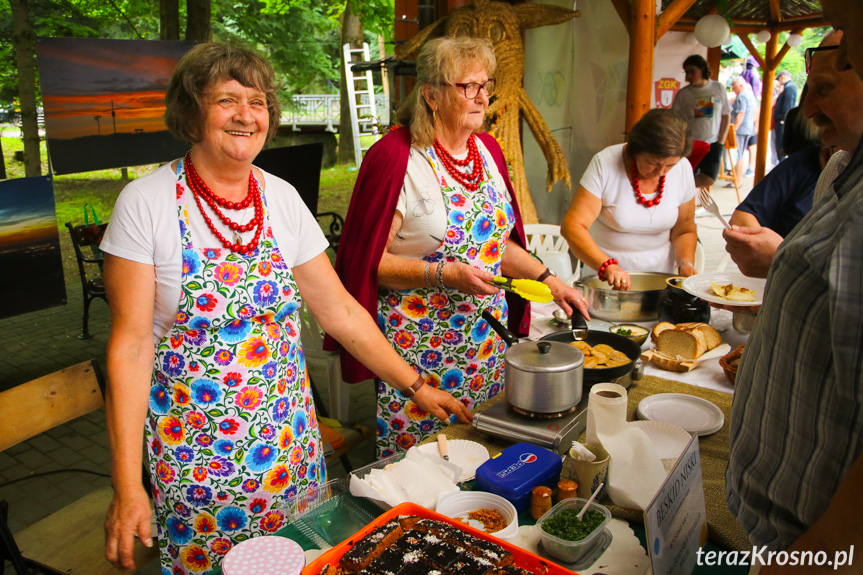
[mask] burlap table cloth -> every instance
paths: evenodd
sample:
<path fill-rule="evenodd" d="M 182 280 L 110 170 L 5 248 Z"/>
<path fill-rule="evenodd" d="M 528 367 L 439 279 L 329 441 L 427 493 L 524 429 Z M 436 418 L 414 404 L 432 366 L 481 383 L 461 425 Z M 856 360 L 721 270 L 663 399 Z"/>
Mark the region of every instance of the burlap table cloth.
<path fill-rule="evenodd" d="M 635 413 L 639 402 L 646 396 L 658 393 L 681 393 L 703 398 L 717 405 L 725 416 L 725 423 L 721 430 L 709 436 L 699 438 L 699 443 L 706 509 L 710 539 L 719 546 L 734 550 L 744 550 L 752 548 L 745 533 L 725 504 L 725 470 L 729 456 L 729 425 L 732 395 L 652 376 L 644 376 L 641 380 L 635 381 L 628 389 L 628 409 L 627 418 L 631 421 L 637 419 Z M 487 448 L 492 457 L 513 443 L 500 438 L 495 438 L 476 430 L 472 426 L 457 423 L 447 426 L 442 432 L 450 439 L 467 439 L 481 444 Z M 640 523 L 644 522 L 642 511 L 619 507 L 604 501 L 613 516 Z M 500 394 L 477 407 L 476 412 L 480 412 L 503 400 L 504 393 Z M 422 443 L 435 441 L 433 436 Z"/>

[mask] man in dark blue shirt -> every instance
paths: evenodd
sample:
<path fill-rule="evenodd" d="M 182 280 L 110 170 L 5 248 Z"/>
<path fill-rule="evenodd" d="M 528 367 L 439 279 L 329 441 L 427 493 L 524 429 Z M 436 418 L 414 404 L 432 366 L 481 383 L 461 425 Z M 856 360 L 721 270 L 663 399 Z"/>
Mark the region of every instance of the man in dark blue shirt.
<path fill-rule="evenodd" d="M 785 120 L 788 111 L 797 105 L 797 87 L 791 78 L 791 74 L 787 70 L 783 70 L 777 74 L 777 79 L 784 87 L 782 91 L 777 98 L 773 111 L 774 131 L 774 144 L 777 155 L 780 161 L 786 157 L 782 150 L 782 145 Z"/>

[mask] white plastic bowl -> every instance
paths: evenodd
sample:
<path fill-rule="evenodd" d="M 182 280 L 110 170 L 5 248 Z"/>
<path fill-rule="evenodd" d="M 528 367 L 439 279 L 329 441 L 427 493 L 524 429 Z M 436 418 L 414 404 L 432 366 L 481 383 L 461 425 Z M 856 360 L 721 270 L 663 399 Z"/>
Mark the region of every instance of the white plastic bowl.
<path fill-rule="evenodd" d="M 510 539 L 516 536 L 518 532 L 518 515 L 514 506 L 507 500 L 493 493 L 476 491 L 445 492 L 439 496 L 436 511 L 441 514 L 456 519 L 466 521 L 469 513 L 483 508 L 496 510 L 500 512 L 507 524 L 505 528 L 490 535 L 503 539 Z"/>

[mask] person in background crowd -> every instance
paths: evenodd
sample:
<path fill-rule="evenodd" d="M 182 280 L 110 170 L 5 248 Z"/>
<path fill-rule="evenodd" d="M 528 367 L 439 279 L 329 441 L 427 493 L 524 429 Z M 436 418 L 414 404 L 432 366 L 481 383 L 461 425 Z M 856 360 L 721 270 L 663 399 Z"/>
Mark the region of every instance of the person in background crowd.
<path fill-rule="evenodd" d="M 711 79 L 712 72 L 705 59 L 699 55 L 692 55 L 684 60 L 683 67 L 688 85 L 677 92 L 671 108 L 681 114 L 688 122 L 691 138 L 704 141 L 710 144 L 710 150 L 696 168 L 694 176 L 696 187 L 711 187 L 718 176 L 722 160 L 722 154 L 730 123 L 730 107 L 726 91 L 722 84 Z"/>
<path fill-rule="evenodd" d="M 425 388 L 448 390 L 470 410 L 502 391 L 504 343 L 480 315 L 486 310 L 518 332 L 529 329 L 529 309 L 517 295 L 508 299 L 499 288 L 487 282 L 499 275 L 545 282 L 564 312 L 587 314 L 586 299 L 525 250 L 523 229 L 501 149 L 494 138 L 481 132 L 490 95 L 494 92 L 496 63 L 491 41 L 466 37 L 441 37 L 424 44 L 417 60 L 417 85 L 397 112 L 400 128 L 389 133 L 370 149 L 362 164 L 349 209 L 336 265 L 344 282 L 369 312 L 377 315 L 380 328 L 403 356 L 420 367 Z M 439 431 L 443 425 L 379 378 L 377 384 L 378 421 L 377 452 L 381 458 L 401 452 Z M 344 381 L 353 382 L 375 377 L 372 371 L 358 369 L 345 353 L 341 354 Z"/>
<path fill-rule="evenodd" d="M 770 268 L 761 309 L 738 368 L 730 425 L 730 457 L 726 473 L 727 505 L 747 532 L 751 543 L 770 549 L 835 555 L 863 545 L 863 423 L 863 250 L 863 147 L 858 143 L 848 167 L 833 184 L 834 194 L 816 205 L 783 241 Z M 837 70 L 854 69 L 863 74 L 863 2 L 852 0 L 821 0 L 825 21 L 845 32 L 838 50 L 812 54 L 811 81 L 817 64 L 832 60 Z M 773 564 L 762 569 L 761 575 L 801 572 L 797 566 Z M 834 573 L 839 565 L 803 566 L 805 573 Z M 808 117 L 812 112 L 808 99 L 819 92 L 813 82 L 804 106 Z M 860 572 L 856 562 L 845 572 Z"/>
<path fill-rule="evenodd" d="M 758 63 L 753 56 L 749 56 L 746 61 L 745 69 L 742 76 L 751 88 L 757 102 L 761 103 L 762 83 Z"/>
<path fill-rule="evenodd" d="M 784 127 L 786 114 L 789 110 L 797 105 L 797 86 L 793 81 L 789 70 L 781 70 L 776 77 L 783 87 L 782 91 L 777 98 L 773 110 L 774 134 L 774 145 L 777 151 L 778 160 L 780 161 L 787 156 L 782 149 Z"/>
<path fill-rule="evenodd" d="M 732 83 L 732 89 L 737 96 L 732 106 L 732 120 L 734 125 L 737 143 L 737 155 L 736 172 L 738 179 L 744 176 L 750 178 L 753 174 L 753 169 L 755 158 L 755 149 L 757 137 L 756 131 L 757 103 L 750 87 L 742 76 L 737 76 Z M 748 165 L 745 160 L 748 156 Z"/>

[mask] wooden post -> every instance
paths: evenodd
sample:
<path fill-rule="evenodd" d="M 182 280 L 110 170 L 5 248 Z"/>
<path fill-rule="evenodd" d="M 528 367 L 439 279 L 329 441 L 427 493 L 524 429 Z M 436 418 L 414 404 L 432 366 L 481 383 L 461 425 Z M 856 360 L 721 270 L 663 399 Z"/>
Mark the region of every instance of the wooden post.
<path fill-rule="evenodd" d="M 775 76 L 775 70 L 779 63 L 776 59 L 778 39 L 778 33 L 772 33 L 770 39 L 766 44 L 764 61 L 767 65 L 762 69 L 762 97 L 759 120 L 759 128 L 757 140 L 756 161 L 753 185 L 757 184 L 765 175 L 765 167 L 770 134 L 770 125 L 772 113 L 773 87 Z"/>
<path fill-rule="evenodd" d="M 625 131 L 627 135 L 634 125 L 650 108 L 652 88 L 654 39 L 656 24 L 656 3 L 652 0 L 633 0 L 630 9 L 630 40 L 627 91 L 627 102 L 625 124 Z"/>

